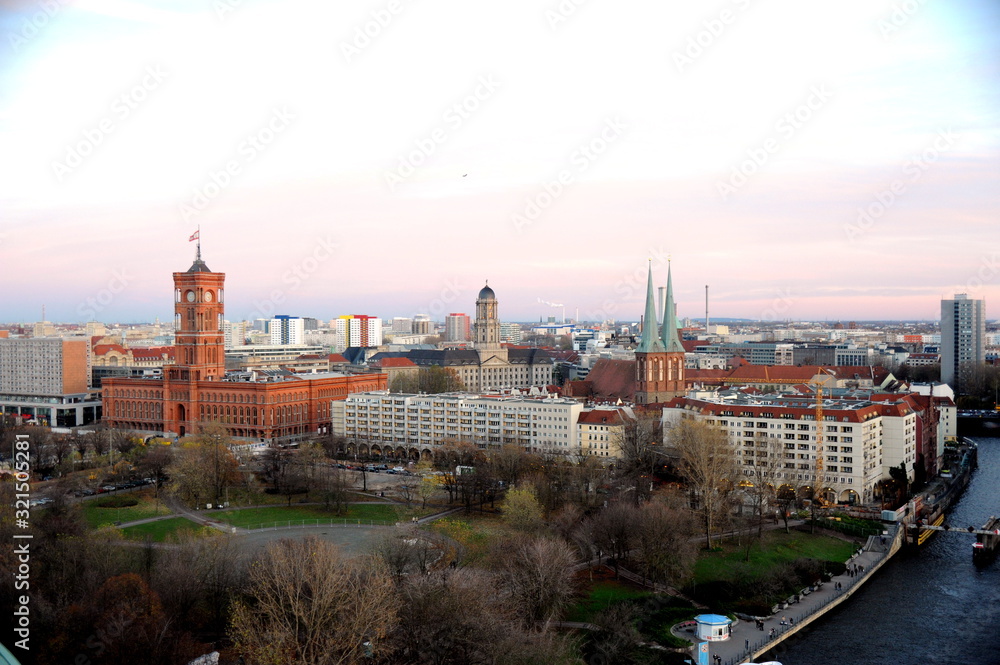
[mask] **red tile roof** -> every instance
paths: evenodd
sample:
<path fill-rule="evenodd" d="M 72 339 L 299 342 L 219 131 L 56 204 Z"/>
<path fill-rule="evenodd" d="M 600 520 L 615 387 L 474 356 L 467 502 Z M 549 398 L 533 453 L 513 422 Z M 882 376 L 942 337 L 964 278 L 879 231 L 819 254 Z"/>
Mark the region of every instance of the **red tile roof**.
<path fill-rule="evenodd" d="M 343 355 L 336 353 L 332 354 L 329 354 L 329 363 L 347 363 L 348 361 Z"/>
<path fill-rule="evenodd" d="M 592 395 L 603 398 L 620 398 L 626 401 L 634 401 L 635 387 L 635 361 L 602 358 L 596 362 L 587 377 L 587 381 L 592 384 Z"/>
<path fill-rule="evenodd" d="M 383 358 L 374 363 L 374 366 L 382 368 L 394 368 L 417 367 L 417 366 L 413 361 L 408 358 L 398 357 L 386 357 L 388 358 Z"/>
<path fill-rule="evenodd" d="M 588 411 L 583 411 L 579 414 L 578 423 L 583 424 L 594 424 L 598 425 L 607 424 L 613 425 L 622 424 L 626 418 L 626 414 L 620 410 L 604 409 L 596 409 Z"/>

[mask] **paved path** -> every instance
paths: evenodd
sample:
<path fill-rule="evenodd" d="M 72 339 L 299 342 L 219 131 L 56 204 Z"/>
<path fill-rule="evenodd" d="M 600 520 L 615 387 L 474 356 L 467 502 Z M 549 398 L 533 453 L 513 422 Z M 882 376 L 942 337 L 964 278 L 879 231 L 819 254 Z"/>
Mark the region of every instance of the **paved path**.
<path fill-rule="evenodd" d="M 848 573 L 834 577 L 812 593 L 763 621 L 763 632 L 751 621 L 741 621 L 732 629 L 730 640 L 709 643 L 710 663 L 713 655 L 721 656 L 723 665 L 731 665 L 747 662 L 772 649 L 780 642 L 821 616 L 825 612 L 851 596 L 865 582 L 898 550 L 900 539 L 889 534 L 884 545 L 879 538 L 870 538 L 861 552 L 857 554 L 847 563 L 848 569 L 859 568 L 860 572 L 854 576 Z M 674 633 L 683 638 L 693 641 L 693 633 Z"/>

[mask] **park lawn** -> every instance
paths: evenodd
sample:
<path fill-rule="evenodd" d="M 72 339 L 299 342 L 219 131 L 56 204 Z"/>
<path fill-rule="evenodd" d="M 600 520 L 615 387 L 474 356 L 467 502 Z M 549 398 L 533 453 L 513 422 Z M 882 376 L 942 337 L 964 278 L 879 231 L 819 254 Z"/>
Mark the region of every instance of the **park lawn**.
<path fill-rule="evenodd" d="M 122 534 L 129 540 L 144 540 L 148 539 L 155 542 L 163 542 L 185 533 L 208 536 L 218 533 L 214 528 L 201 526 L 183 517 L 176 517 L 128 527 L 121 529 Z"/>
<path fill-rule="evenodd" d="M 509 536 L 511 532 L 498 515 L 470 513 L 465 515 L 445 517 L 431 522 L 426 528 L 449 537 L 461 544 L 464 549 L 464 554 L 461 561 L 462 565 L 471 565 L 481 563 L 486 557 L 489 551 L 491 543 L 501 540 Z"/>
<path fill-rule="evenodd" d="M 93 528 L 112 525 L 119 522 L 125 523 L 157 516 L 171 514 L 171 510 L 160 501 L 154 500 L 151 492 L 132 492 L 134 493 L 111 494 L 103 495 L 94 499 L 81 502 L 84 517 L 88 525 Z M 102 498 L 116 496 L 123 498 L 134 498 L 138 500 L 138 505 L 119 508 L 107 507 L 100 507 L 98 504 Z"/>
<path fill-rule="evenodd" d="M 616 580 L 599 580 L 586 585 L 583 597 L 567 609 L 566 621 L 592 623 L 600 613 L 617 604 L 624 603 L 633 605 L 637 610 L 635 626 L 645 639 L 654 641 L 666 647 L 687 647 L 690 643 L 671 634 L 670 629 L 678 623 L 691 619 L 701 611 L 683 599 L 650 592 L 627 582 Z"/>
<path fill-rule="evenodd" d="M 258 528 L 262 526 L 270 526 L 280 522 L 323 521 L 329 520 L 338 521 L 342 520 L 380 523 L 393 524 L 401 519 L 396 506 L 389 504 L 349 504 L 347 513 L 339 514 L 326 510 L 321 506 L 271 506 L 259 508 L 252 508 L 205 513 L 206 517 L 242 528 Z"/>
<path fill-rule="evenodd" d="M 765 532 L 762 539 L 752 547 L 749 561 L 744 562 L 745 550 L 733 541 L 725 541 L 720 552 L 702 552 L 695 566 L 695 584 L 729 580 L 737 569 L 748 570 L 753 573 L 764 573 L 780 564 L 791 563 L 800 558 L 805 558 L 833 562 L 843 562 L 850 558 L 857 546 L 851 542 L 828 536 L 794 531 L 787 534 L 780 531 Z"/>
<path fill-rule="evenodd" d="M 614 604 L 622 601 L 642 599 L 653 594 L 626 582 L 611 580 L 594 581 L 585 591 L 582 598 L 568 608 L 565 620 L 573 622 L 591 622 L 594 617 Z"/>

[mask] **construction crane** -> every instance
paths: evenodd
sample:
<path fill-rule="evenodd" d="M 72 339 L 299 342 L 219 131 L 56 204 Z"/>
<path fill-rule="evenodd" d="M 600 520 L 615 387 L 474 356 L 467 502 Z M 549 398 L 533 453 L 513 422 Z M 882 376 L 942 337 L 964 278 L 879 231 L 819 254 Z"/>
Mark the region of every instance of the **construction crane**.
<path fill-rule="evenodd" d="M 815 476 L 813 498 L 824 506 L 830 503 L 822 494 L 822 484 L 825 480 L 824 473 L 824 458 L 823 449 L 825 436 L 824 431 L 823 388 L 825 382 L 814 377 L 809 383 L 815 386 L 816 391 L 815 414 L 816 427 L 815 440 L 816 449 L 815 464 Z"/>
<path fill-rule="evenodd" d="M 819 500 L 822 504 L 826 503 L 820 492 L 822 491 L 820 484 L 823 478 L 824 469 L 823 446 L 824 439 L 823 426 L 823 391 L 822 384 L 816 382 L 816 400 L 815 409 L 816 431 L 815 439 L 816 447 L 815 469 L 814 500 Z"/>

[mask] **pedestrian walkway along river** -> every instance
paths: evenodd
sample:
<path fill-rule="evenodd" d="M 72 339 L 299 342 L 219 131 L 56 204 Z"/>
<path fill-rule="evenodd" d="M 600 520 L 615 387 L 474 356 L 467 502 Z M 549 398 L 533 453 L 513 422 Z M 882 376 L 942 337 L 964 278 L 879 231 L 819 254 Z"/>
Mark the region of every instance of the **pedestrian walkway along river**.
<path fill-rule="evenodd" d="M 937 533 L 915 556 L 902 552 L 893 558 L 848 600 L 756 660 L 777 660 L 786 665 L 872 665 L 890 663 L 901 665 L 1000 665 L 1000 560 L 980 570 L 972 564 L 972 536 L 959 533 Z M 981 526 L 990 515 L 1000 515 L 1000 439 L 973 438 L 979 445 L 979 467 L 960 501 L 952 509 L 946 522 L 954 527 Z"/>

